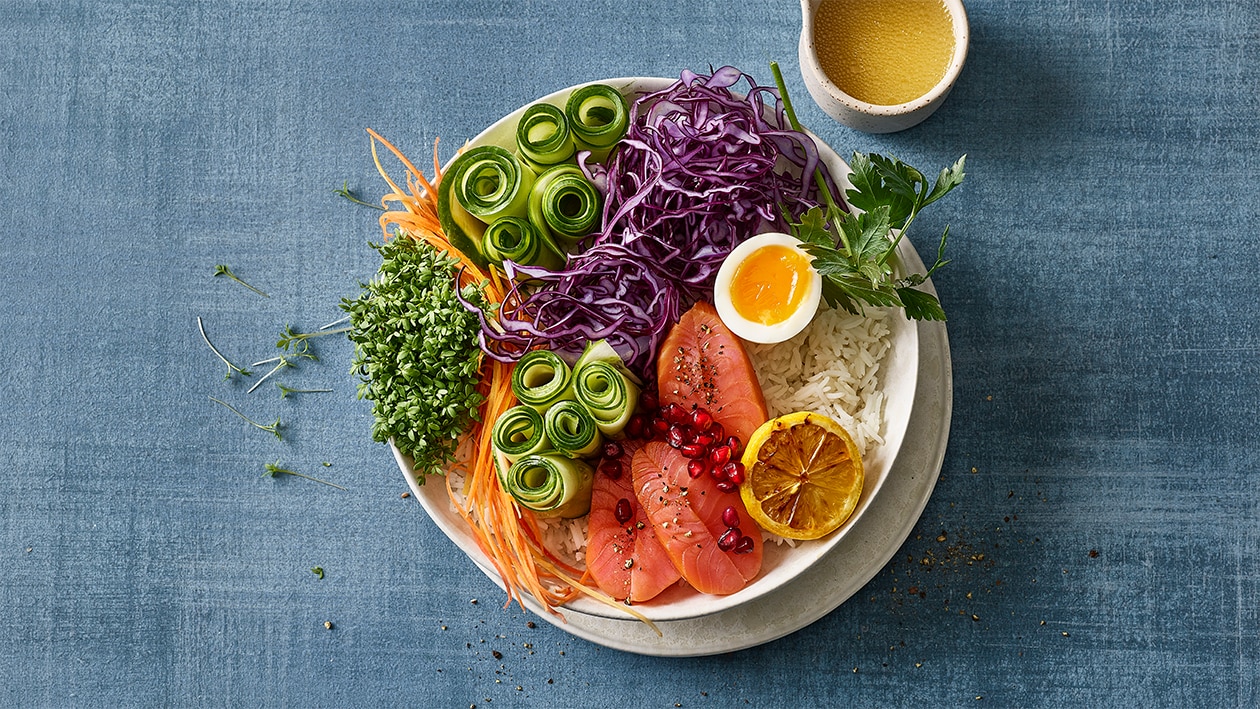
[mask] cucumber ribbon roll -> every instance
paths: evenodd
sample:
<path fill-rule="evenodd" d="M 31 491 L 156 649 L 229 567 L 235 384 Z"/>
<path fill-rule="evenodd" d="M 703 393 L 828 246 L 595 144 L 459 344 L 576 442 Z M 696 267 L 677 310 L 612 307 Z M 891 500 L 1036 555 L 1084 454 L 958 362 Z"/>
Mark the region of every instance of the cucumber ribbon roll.
<path fill-rule="evenodd" d="M 576 165 L 558 165 L 548 169 L 538 176 L 529 198 L 528 207 L 529 219 L 536 228 L 553 236 L 557 244 L 567 251 L 584 237 L 597 230 L 601 218 L 602 200 L 598 191 Z"/>
<path fill-rule="evenodd" d="M 574 391 L 576 400 L 583 405 L 591 415 L 600 431 L 607 436 L 619 436 L 634 412 L 640 393 L 639 381 L 625 366 L 621 358 L 605 339 L 588 346 L 573 368 Z"/>
<path fill-rule="evenodd" d="M 470 149 L 457 158 L 451 169 L 453 196 L 469 214 L 488 224 L 503 216 L 525 217 L 528 211 L 529 198 L 536 176 L 533 170 L 526 165 L 514 154 L 498 146 L 487 145 Z"/>
<path fill-rule="evenodd" d="M 556 106 L 546 103 L 538 103 L 527 108 L 517 125 L 516 138 L 518 152 L 523 160 L 539 173 L 550 166 L 568 161 L 575 153 L 576 147 L 564 112 Z"/>
<path fill-rule="evenodd" d="M 518 362 L 513 372 L 511 384 L 513 391 L 520 403 L 543 413 L 556 402 L 573 399 L 572 373 L 568 364 L 551 350 L 534 350 L 523 356 Z"/>
<path fill-rule="evenodd" d="M 629 123 L 629 109 L 626 99 L 618 90 L 604 84 L 594 84 L 578 88 L 572 92 L 566 104 L 565 113 L 576 144 L 579 149 L 590 150 L 596 162 L 604 162 L 614 146 L 626 134 Z"/>
<path fill-rule="evenodd" d="M 509 464 L 514 463 L 523 456 L 546 451 L 551 447 L 545 432 L 543 417 L 539 412 L 529 406 L 518 405 L 503 413 L 495 423 L 492 433 L 493 446 Z"/>
<path fill-rule="evenodd" d="M 508 468 L 503 480 L 505 489 L 521 505 L 545 517 L 575 518 L 587 514 L 591 505 L 592 470 L 586 463 L 556 454 L 532 454 L 520 458 Z"/>
<path fill-rule="evenodd" d="M 576 458 L 589 456 L 599 451 L 603 441 L 600 429 L 590 412 L 578 401 L 570 399 L 553 404 L 543 415 L 545 434 L 557 452 L 568 457 Z"/>
<path fill-rule="evenodd" d="M 483 251 L 490 261 L 499 263 L 508 260 L 520 265 L 535 266 L 542 267 L 552 271 L 561 269 L 565 263 L 565 256 L 555 244 L 549 235 L 533 226 L 529 220 L 518 217 L 506 216 L 493 221 L 483 235 Z"/>

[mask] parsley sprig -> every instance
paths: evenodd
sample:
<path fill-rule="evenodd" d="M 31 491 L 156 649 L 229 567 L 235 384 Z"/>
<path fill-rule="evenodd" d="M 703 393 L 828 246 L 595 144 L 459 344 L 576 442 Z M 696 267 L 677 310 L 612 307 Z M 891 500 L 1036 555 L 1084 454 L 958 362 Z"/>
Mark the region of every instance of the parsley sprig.
<path fill-rule="evenodd" d="M 895 250 L 921 210 L 949 193 L 965 179 L 965 155 L 930 182 L 920 171 L 893 157 L 855 152 L 850 162 L 852 188 L 845 193 L 850 205 L 860 211 L 849 211 L 836 202 L 819 170 L 813 175 L 826 204 L 806 211 L 797 223 L 787 219 L 793 233 L 814 258 L 813 265 L 823 278 L 823 296 L 831 306 L 859 314 L 864 306 L 903 308 L 908 319 L 945 321 L 944 311 L 935 295 L 918 289 L 934 272 L 949 262 L 943 257 L 950 230 L 945 227 L 934 264 L 924 273 L 897 276 Z M 795 130 L 803 130 L 794 113 L 777 63 L 770 63 L 790 123 Z"/>

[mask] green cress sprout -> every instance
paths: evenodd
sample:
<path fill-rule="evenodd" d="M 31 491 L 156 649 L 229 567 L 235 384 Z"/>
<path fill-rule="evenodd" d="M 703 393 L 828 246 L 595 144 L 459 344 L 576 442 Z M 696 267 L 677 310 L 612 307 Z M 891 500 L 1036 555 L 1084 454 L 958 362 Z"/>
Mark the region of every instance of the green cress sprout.
<path fill-rule="evenodd" d="M 819 170 L 813 175 L 827 206 L 810 208 L 797 224 L 788 220 L 793 233 L 814 258 L 813 265 L 823 277 L 823 296 L 832 307 L 840 307 L 851 313 L 860 313 L 863 305 L 901 307 L 909 319 L 945 321 L 945 314 L 936 296 L 916 288 L 947 262 L 943 256 L 949 233 L 947 226 L 941 238 L 936 260 L 926 273 L 895 278 L 892 260 L 897 246 L 921 209 L 943 197 L 963 181 L 966 155 L 940 173 L 933 184 L 918 170 L 894 158 L 876 154 L 854 153 L 850 163 L 852 189 L 845 192 L 850 205 L 863 212 L 856 215 L 837 204 Z M 803 130 L 794 114 L 778 64 L 770 63 L 792 129 Z"/>
<path fill-rule="evenodd" d="M 475 418 L 484 397 L 478 391 L 481 358 L 479 317 L 461 302 L 461 298 L 477 307 L 487 308 L 483 285 L 467 285 L 461 293 L 456 292 L 457 260 L 424 243 L 400 234 L 383 244 L 371 244 L 383 257 L 377 275 L 364 285 L 358 298 L 343 300 L 341 306 L 351 317 L 350 339 L 356 346 L 351 372 L 359 376 L 358 397 L 373 401 L 373 439 L 379 442 L 391 441 L 414 460 L 414 471 L 422 482 L 428 473 L 441 473 L 443 465 L 453 458 L 457 440 Z"/>
<path fill-rule="evenodd" d="M 301 389 L 288 387 L 282 383 L 277 382 L 277 386 L 281 393 L 281 398 L 287 398 L 290 394 L 309 393 L 328 393 L 334 391 L 331 389 Z"/>
<path fill-rule="evenodd" d="M 274 463 L 269 463 L 265 464 L 265 470 L 261 477 L 269 477 L 274 478 L 279 475 L 287 475 L 302 478 L 341 490 L 346 491 L 345 487 L 305 474 L 281 467 L 279 459 Z"/>
<path fill-rule="evenodd" d="M 348 187 L 348 181 L 343 181 L 343 186 L 339 189 L 334 190 L 334 193 L 355 204 L 381 211 L 385 211 L 383 207 L 366 202 L 358 198 Z"/>
<path fill-rule="evenodd" d="M 215 266 L 214 277 L 224 276 L 236 282 L 250 290 L 264 297 L 271 297 L 266 293 L 241 279 L 234 274 L 229 266 L 225 264 L 219 264 Z"/>
<path fill-rule="evenodd" d="M 230 361 L 215 347 L 206 334 L 202 318 L 198 315 L 197 322 L 201 335 L 214 354 L 229 368 L 224 378 L 229 380 L 235 372 L 243 376 L 250 376 L 251 372 L 236 365 Z"/>
<path fill-rule="evenodd" d="M 283 440 L 280 431 L 281 423 L 278 418 L 273 424 L 267 425 L 259 423 L 248 417 L 229 404 L 212 396 L 211 395 L 210 400 L 216 402 L 234 413 L 252 426 L 271 433 L 278 439 Z"/>

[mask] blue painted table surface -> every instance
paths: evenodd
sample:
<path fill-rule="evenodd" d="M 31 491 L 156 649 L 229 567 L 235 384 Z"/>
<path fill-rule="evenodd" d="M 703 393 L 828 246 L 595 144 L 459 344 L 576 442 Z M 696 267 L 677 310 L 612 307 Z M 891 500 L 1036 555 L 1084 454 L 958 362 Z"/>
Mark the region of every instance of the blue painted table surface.
<path fill-rule="evenodd" d="M 41 706 L 1060 706 L 1255 706 L 1260 700 L 1258 460 L 1260 201 L 1260 5 L 1253 1 L 972 0 L 970 60 L 946 105 L 922 126 L 886 137 L 855 133 L 831 121 L 808 99 L 797 67 L 798 9 L 793 3 L 645 2 L 187 3 L 8 2 L 0 4 L 0 401 L 0 705 Z M 356 399 L 349 343 L 336 336 L 317 343 L 320 359 L 276 376 L 287 384 L 333 391 L 282 398 L 269 386 L 248 396 L 201 341 L 195 318 L 230 358 L 262 361 L 285 325 L 307 330 L 329 322 L 375 267 L 376 214 L 334 195 L 343 185 L 374 201 L 382 192 L 364 128 L 377 129 L 423 163 L 439 135 L 444 156 L 502 114 L 561 87 L 595 79 L 736 65 L 769 83 L 768 61 L 780 61 L 804 122 L 840 151 L 888 151 L 932 172 L 967 153 L 967 182 L 919 220 L 917 247 L 928 258 L 941 227 L 951 224 L 950 264 L 934 279 L 948 313 L 955 391 L 950 444 L 933 497 L 905 545 L 858 595 L 813 625 L 761 647 L 712 657 L 668 660 L 608 650 L 501 606 L 503 595 L 435 527 L 411 498 L 387 448 L 370 440 L 370 406 Z M 208 398 L 213 395 L 287 428 L 283 442 L 248 426 Z M 261 477 L 266 462 L 275 462 L 347 487 Z M 219 262 L 271 294 L 267 300 L 211 273 Z"/>

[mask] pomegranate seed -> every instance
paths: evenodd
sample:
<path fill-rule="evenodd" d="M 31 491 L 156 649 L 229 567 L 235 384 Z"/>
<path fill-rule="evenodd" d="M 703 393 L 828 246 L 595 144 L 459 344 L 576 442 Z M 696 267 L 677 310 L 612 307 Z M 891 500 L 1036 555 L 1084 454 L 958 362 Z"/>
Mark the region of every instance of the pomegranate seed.
<path fill-rule="evenodd" d="M 696 429 L 703 431 L 708 429 L 714 422 L 711 414 L 706 409 L 695 409 L 691 415 L 691 420 Z"/>
<path fill-rule="evenodd" d="M 653 410 L 659 408 L 659 400 L 656 393 L 653 391 L 642 391 L 640 398 L 640 404 L 644 409 Z"/>
<path fill-rule="evenodd" d="M 718 482 L 725 481 L 726 479 L 722 471 L 721 466 L 716 466 L 708 465 L 706 460 L 706 468 L 713 479 Z"/>
<path fill-rule="evenodd" d="M 626 498 L 620 498 L 616 504 L 614 512 L 618 523 L 624 524 L 630 520 L 633 516 L 633 512 L 630 501 Z"/>
<path fill-rule="evenodd" d="M 603 454 L 605 458 L 619 458 L 623 455 L 624 451 L 620 443 L 613 441 L 606 441 L 603 446 Z"/>
<path fill-rule="evenodd" d="M 714 441 L 723 441 L 726 437 L 724 428 L 721 423 L 714 421 L 706 431 L 710 435 L 713 437 Z"/>
<path fill-rule="evenodd" d="M 709 432 L 702 432 L 695 435 L 694 443 L 707 449 L 710 446 L 717 440 Z"/>
<path fill-rule="evenodd" d="M 600 470 L 611 479 L 616 480 L 620 478 L 624 472 L 622 464 L 620 460 L 612 459 L 607 459 L 600 466 Z"/>
<path fill-rule="evenodd" d="M 745 554 L 753 551 L 755 543 L 751 537 L 742 535 L 734 546 L 734 553 L 739 554 Z"/>
<path fill-rule="evenodd" d="M 742 462 L 737 461 L 733 461 L 724 466 L 724 472 L 727 479 L 738 486 L 743 483 L 746 477 L 746 469 Z"/>
<path fill-rule="evenodd" d="M 655 417 L 651 419 L 651 428 L 655 433 L 664 434 L 670 429 L 670 423 L 665 418 L 659 417 Z"/>
<path fill-rule="evenodd" d="M 688 461 L 688 473 L 691 478 L 694 479 L 701 477 L 706 471 L 707 467 L 703 461 L 695 459 Z"/>
<path fill-rule="evenodd" d="M 664 408 L 663 412 L 664 416 L 670 423 L 679 424 L 686 422 L 689 418 L 689 415 L 684 407 L 675 402 L 670 404 Z"/>
<path fill-rule="evenodd" d="M 630 417 L 624 430 L 627 437 L 633 439 L 641 438 L 644 432 L 645 424 L 643 416 L 639 414 L 635 414 Z"/>
<path fill-rule="evenodd" d="M 715 467 L 725 465 L 731 458 L 731 449 L 727 446 L 717 446 L 710 449 L 709 454 L 709 460 Z"/>
<path fill-rule="evenodd" d="M 717 543 L 719 549 L 725 552 L 733 550 L 741 540 L 741 536 L 739 530 L 735 529 L 728 529 L 725 533 L 720 536 Z"/>
<path fill-rule="evenodd" d="M 727 527 L 734 528 L 739 526 L 740 518 L 737 508 L 733 506 L 729 506 L 722 512 L 722 521 Z"/>
<path fill-rule="evenodd" d="M 697 443 L 690 443 L 681 445 L 679 449 L 683 456 L 697 462 L 696 459 L 700 459 L 704 457 L 707 449 L 703 446 Z"/>
<path fill-rule="evenodd" d="M 732 457 L 736 457 L 743 453 L 743 445 L 739 438 L 735 436 L 731 436 L 726 439 L 725 444 L 731 451 Z"/>
<path fill-rule="evenodd" d="M 683 445 L 684 437 L 682 430 L 679 426 L 670 426 L 666 433 L 665 440 L 672 448 L 678 448 Z"/>
<path fill-rule="evenodd" d="M 738 486 L 729 480 L 722 480 L 716 483 L 716 486 L 719 491 L 726 493 L 731 493 L 738 490 Z"/>

